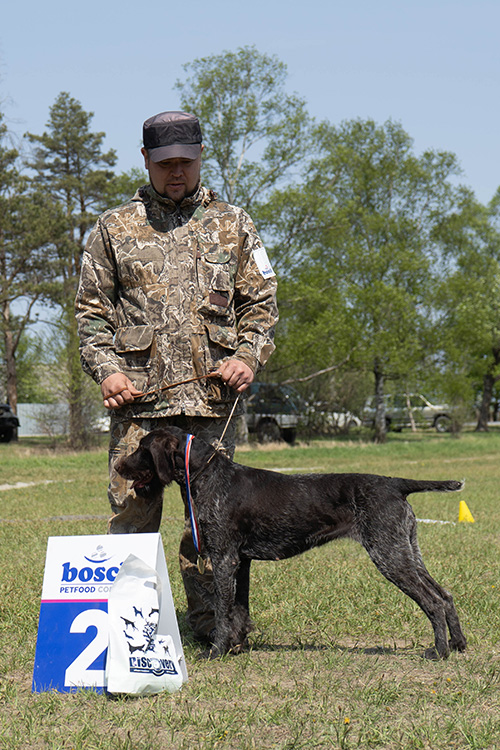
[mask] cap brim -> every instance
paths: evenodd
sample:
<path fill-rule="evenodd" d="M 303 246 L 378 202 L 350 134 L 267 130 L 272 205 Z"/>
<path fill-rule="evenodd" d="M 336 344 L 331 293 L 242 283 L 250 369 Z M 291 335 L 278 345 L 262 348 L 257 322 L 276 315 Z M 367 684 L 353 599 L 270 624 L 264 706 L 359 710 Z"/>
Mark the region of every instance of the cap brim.
<path fill-rule="evenodd" d="M 159 162 L 167 159 L 176 158 L 195 159 L 201 154 L 201 144 L 197 143 L 195 144 L 174 144 L 167 146 L 162 146 L 148 150 L 148 153 L 153 162 Z"/>

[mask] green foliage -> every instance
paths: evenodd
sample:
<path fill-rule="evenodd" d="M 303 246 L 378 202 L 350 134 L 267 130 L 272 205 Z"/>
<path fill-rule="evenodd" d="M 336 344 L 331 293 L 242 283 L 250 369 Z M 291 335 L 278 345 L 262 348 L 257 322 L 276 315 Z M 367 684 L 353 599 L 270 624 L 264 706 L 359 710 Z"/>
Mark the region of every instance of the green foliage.
<path fill-rule="evenodd" d="M 50 108 L 46 131 L 41 135 L 27 134 L 28 140 L 34 145 L 33 156 L 29 164 L 37 172 L 37 181 L 49 190 L 52 196 L 67 207 L 67 214 L 84 220 L 89 207 L 101 209 L 101 198 L 106 182 L 113 174 L 104 166 L 113 166 L 117 160 L 114 149 L 102 154 L 102 146 L 105 136 L 104 132 L 91 133 L 90 129 L 93 113 L 84 111 L 80 103 L 65 92 L 61 92 Z"/>
<path fill-rule="evenodd" d="M 292 168 L 296 169 L 308 146 L 310 121 L 304 100 L 285 92 L 286 66 L 275 57 L 259 53 L 255 47 L 245 47 L 194 60 L 183 67 L 190 76 L 183 82 L 175 83 L 181 98 L 181 106 L 198 117 L 202 126 L 205 147 L 203 166 L 205 182 L 220 191 L 221 197 L 246 209 L 264 201 L 267 191 L 276 185 Z"/>
<path fill-rule="evenodd" d="M 108 209 L 129 201 L 133 196 L 138 188 L 149 182 L 149 177 L 144 170 L 137 168 L 132 168 L 128 172 L 124 172 L 113 176 L 106 186 L 104 201 Z"/>
<path fill-rule="evenodd" d="M 4 198 L 2 207 L 5 211 L 5 219 L 2 223 L 2 259 L 1 290 L 2 300 L 12 302 L 23 297 L 31 300 L 50 299 L 53 293 L 55 276 L 59 271 L 57 244 L 63 235 L 65 226 L 65 218 L 48 196 L 39 191 L 25 178 L 19 177 L 14 193 Z"/>
<path fill-rule="evenodd" d="M 421 157 L 414 156 L 412 140 L 401 126 L 391 121 L 379 126 L 369 121 L 348 121 L 337 127 L 324 123 L 315 130 L 316 155 L 307 168 L 305 180 L 293 189 L 274 196 L 266 215 L 266 227 L 274 241 L 271 253 L 281 272 L 280 307 L 283 322 L 280 331 L 285 343 L 278 343 L 278 358 L 283 357 L 289 368 L 308 366 L 309 371 L 348 360 L 350 366 L 375 373 L 376 389 L 386 377 L 407 380 L 411 372 L 426 361 L 430 334 L 429 322 L 433 268 L 438 259 L 438 246 L 434 238 L 435 227 L 454 206 L 454 192 L 449 179 L 459 171 L 455 157 L 448 153 L 425 152 Z"/>
<path fill-rule="evenodd" d="M 47 194 L 35 188 L 30 180 L 23 176 L 19 167 L 19 153 L 10 146 L 8 132 L 0 114 L 0 324 L 7 399 L 15 410 L 17 399 L 16 355 L 21 338 L 33 320 L 33 308 L 38 301 L 49 299 L 53 288 L 54 269 L 56 265 L 56 241 L 61 235 L 64 218 L 51 201 Z"/>
<path fill-rule="evenodd" d="M 59 284 L 55 287 L 53 299 L 61 308 L 61 333 L 65 346 L 68 381 L 68 400 L 70 408 L 70 438 L 74 447 L 85 446 L 90 438 L 86 425 L 84 400 L 82 396 L 86 387 L 86 377 L 82 371 L 79 355 L 79 344 L 74 313 L 74 300 L 80 272 L 80 261 L 87 233 L 101 211 L 106 208 L 109 197 L 109 185 L 114 173 L 109 169 L 117 162 L 114 150 L 103 152 L 102 148 L 105 135 L 102 131 L 95 133 L 90 130 L 93 113 L 84 111 L 81 104 L 63 91 L 50 109 L 47 130 L 41 135 L 27 134 L 28 139 L 33 145 L 33 155 L 29 165 L 35 172 L 34 182 L 46 191 L 64 214 L 66 221 L 66 234 L 58 244 L 59 264 Z"/>
<path fill-rule="evenodd" d="M 43 343 L 34 336 L 24 333 L 20 337 L 16 352 L 17 401 L 24 403 L 37 402 L 43 403 L 51 400 L 49 390 L 43 383 L 43 357 L 44 353 Z M 5 361 L 5 355 L 3 343 L 0 341 L 0 361 Z"/>
<path fill-rule="evenodd" d="M 105 207 L 109 181 L 114 177 L 110 168 L 117 162 L 114 149 L 103 154 L 102 149 L 105 133 L 101 132 L 93 133 L 90 129 L 93 113 L 84 111 L 80 103 L 65 92 L 61 92 L 50 109 L 47 130 L 41 135 L 27 134 L 28 141 L 33 145 L 33 153 L 28 165 L 35 171 L 34 183 L 47 192 L 64 213 L 67 223 L 66 242 L 60 244 L 61 261 L 60 272 L 65 282 L 62 288 L 62 300 L 76 287 L 80 266 L 80 258 L 86 234 L 98 215 Z"/>
<path fill-rule="evenodd" d="M 470 191 L 463 190 L 456 210 L 439 228 L 438 236 L 443 245 L 445 266 L 442 278 L 436 288 L 435 304 L 439 315 L 437 328 L 442 345 L 442 357 L 448 383 L 458 391 L 481 391 L 482 395 L 478 428 L 486 429 L 495 385 L 500 379 L 500 230 L 499 191 L 488 206 L 479 205 Z"/>

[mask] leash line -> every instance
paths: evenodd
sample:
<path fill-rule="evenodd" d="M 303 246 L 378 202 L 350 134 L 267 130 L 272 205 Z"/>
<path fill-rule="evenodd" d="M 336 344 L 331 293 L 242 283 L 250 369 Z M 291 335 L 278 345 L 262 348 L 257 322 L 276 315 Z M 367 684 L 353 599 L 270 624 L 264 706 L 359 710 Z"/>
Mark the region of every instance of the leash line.
<path fill-rule="evenodd" d="M 185 459 L 185 481 L 186 495 L 192 535 L 193 541 L 198 556 L 197 561 L 197 568 L 202 576 L 206 568 L 201 552 L 200 534 L 195 509 L 194 502 L 191 491 L 190 462 L 190 455 L 192 443 L 194 435 L 189 433 L 186 440 L 184 461 Z M 201 467 L 192 480 L 193 481 L 204 471 L 220 449 L 222 442 L 239 400 L 240 394 L 238 394 L 235 400 L 225 425 L 223 432 L 217 442 L 217 444 L 205 465 Z"/>
<path fill-rule="evenodd" d="M 217 445 L 216 450 L 219 450 L 222 445 L 222 442 L 228 428 L 230 422 L 233 416 L 240 397 L 241 393 L 238 393 L 236 397 L 230 413 L 223 431 L 218 441 Z M 208 460 L 211 460 L 212 456 L 211 458 Z"/>
<path fill-rule="evenodd" d="M 157 393 L 174 388 L 178 386 L 210 378 L 220 377 L 219 373 L 215 371 L 203 375 L 187 379 L 173 383 L 166 384 L 160 387 L 152 389 L 148 391 L 139 393 L 134 396 L 134 400 L 142 398 Z M 113 392 L 106 397 L 108 399 L 113 397 L 127 389 L 122 388 Z"/>
<path fill-rule="evenodd" d="M 185 483 L 188 507 L 190 519 L 192 535 L 195 548 L 199 556 L 200 554 L 200 542 L 199 529 L 194 509 L 190 485 L 190 475 L 189 464 L 191 447 L 194 435 L 188 433 L 185 449 Z"/>
<path fill-rule="evenodd" d="M 213 452 L 210 456 L 207 461 L 198 471 L 193 478 L 193 482 L 204 471 L 220 449 L 221 448 L 223 439 L 225 435 L 230 422 L 232 418 L 241 394 L 238 394 L 235 400 L 225 426 L 221 435 L 217 442 L 217 445 L 212 447 L 214 448 Z"/>

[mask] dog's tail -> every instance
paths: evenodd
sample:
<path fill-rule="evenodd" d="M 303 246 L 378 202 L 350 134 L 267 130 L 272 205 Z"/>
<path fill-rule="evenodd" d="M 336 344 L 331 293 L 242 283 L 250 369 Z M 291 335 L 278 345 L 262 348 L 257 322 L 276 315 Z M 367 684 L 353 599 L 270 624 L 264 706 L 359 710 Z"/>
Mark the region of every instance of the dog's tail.
<path fill-rule="evenodd" d="M 406 495 L 421 492 L 452 492 L 461 491 L 465 484 L 465 480 L 460 481 L 454 480 L 445 480 L 441 481 L 437 480 L 420 480 L 404 479 L 402 478 L 397 480 L 399 489 Z"/>

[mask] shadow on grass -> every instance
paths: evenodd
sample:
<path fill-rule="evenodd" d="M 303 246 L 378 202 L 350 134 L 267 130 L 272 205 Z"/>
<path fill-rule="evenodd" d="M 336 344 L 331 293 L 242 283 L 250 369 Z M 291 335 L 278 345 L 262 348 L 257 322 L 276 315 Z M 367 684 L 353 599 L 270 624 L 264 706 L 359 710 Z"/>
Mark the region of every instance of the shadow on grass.
<path fill-rule="evenodd" d="M 337 644 L 294 643 L 288 644 L 272 644 L 266 642 L 251 644 L 249 651 L 276 652 L 295 652 L 304 651 L 319 652 L 336 651 L 334 652 L 361 654 L 377 656 L 378 655 L 393 655 L 397 652 L 405 650 L 410 651 L 410 646 L 403 649 L 378 646 L 372 647 L 344 646 Z"/>
<path fill-rule="evenodd" d="M 378 646 L 365 647 L 361 646 L 346 646 L 338 644 L 298 643 L 269 643 L 265 641 L 257 640 L 252 642 L 239 653 L 227 654 L 220 658 L 235 658 L 245 653 L 302 653 L 309 652 L 324 653 L 328 652 L 346 654 L 355 654 L 375 657 L 384 656 L 410 655 L 418 656 L 427 661 L 435 659 L 433 647 L 426 649 L 422 646 L 396 646 L 392 647 Z M 194 638 L 191 633 L 183 633 L 182 638 L 184 646 L 192 650 L 192 657 L 194 661 L 203 661 L 207 658 L 209 651 L 207 647 Z"/>
<path fill-rule="evenodd" d="M 421 645 L 396 645 L 392 647 L 378 646 L 371 646 L 343 645 L 333 642 L 327 643 L 301 642 L 298 638 L 296 642 L 286 643 L 271 643 L 263 636 L 254 631 L 249 637 L 249 644 L 237 654 L 228 654 L 221 658 L 229 657 L 233 658 L 245 653 L 255 652 L 260 653 L 329 652 L 349 654 L 362 654 L 368 656 L 416 655 L 426 660 L 434 660 L 433 647 L 427 649 Z M 180 609 L 176 608 L 176 614 L 179 630 L 184 648 L 192 651 L 192 657 L 194 661 L 202 661 L 206 658 L 208 642 L 195 637 L 186 621 L 187 612 L 186 608 Z"/>

